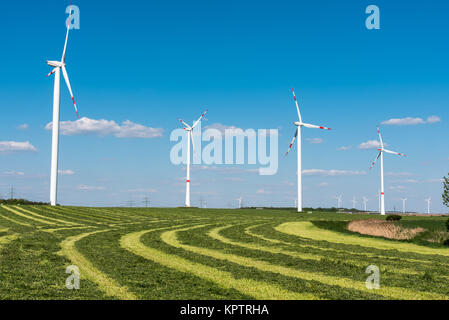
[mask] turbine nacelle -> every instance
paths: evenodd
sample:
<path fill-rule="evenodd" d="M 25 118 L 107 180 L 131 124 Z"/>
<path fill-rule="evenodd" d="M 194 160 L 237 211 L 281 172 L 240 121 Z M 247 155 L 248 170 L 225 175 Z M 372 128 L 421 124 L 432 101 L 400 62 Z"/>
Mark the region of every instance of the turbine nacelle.
<path fill-rule="evenodd" d="M 47 59 L 47 64 L 51 66 L 56 67 L 63 68 L 61 67 L 65 66 L 65 64 L 59 61 L 48 61 Z"/>

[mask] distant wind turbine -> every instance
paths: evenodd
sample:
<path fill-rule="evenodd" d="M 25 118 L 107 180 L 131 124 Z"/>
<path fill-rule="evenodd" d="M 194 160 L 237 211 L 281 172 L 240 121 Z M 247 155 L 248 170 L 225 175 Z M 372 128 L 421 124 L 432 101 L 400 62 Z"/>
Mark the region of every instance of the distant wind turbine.
<path fill-rule="evenodd" d="M 186 192 L 185 207 L 190 207 L 190 157 L 191 159 L 190 152 L 190 142 L 192 142 L 192 146 L 194 153 L 195 151 L 193 135 L 193 130 L 201 120 L 208 111 L 207 109 L 200 117 L 196 122 L 194 122 L 192 126 L 190 126 L 181 119 L 177 119 L 185 126 L 184 129 L 187 133 L 187 167 L 186 172 L 187 170 L 186 185 Z"/>
<path fill-rule="evenodd" d="M 404 215 L 406 211 L 406 201 L 409 199 L 405 198 L 401 198 L 402 202 L 403 212 Z"/>
<path fill-rule="evenodd" d="M 295 140 L 297 139 L 297 196 L 298 200 L 297 209 L 298 212 L 302 212 L 302 165 L 301 136 L 301 127 L 331 130 L 330 128 L 304 123 L 302 121 L 300 110 L 294 90 L 292 89 L 293 95 L 297 110 L 298 117 L 298 121 L 294 122 L 294 125 L 297 127 L 292 140 L 289 146 L 288 150 L 286 154 L 287 156 L 293 145 Z"/>
<path fill-rule="evenodd" d="M 53 110 L 52 135 L 52 145 L 51 168 L 50 195 L 50 205 L 55 206 L 57 202 L 57 191 L 58 169 L 58 158 L 59 136 L 59 127 L 60 95 L 60 74 L 62 70 L 62 73 L 72 99 L 77 116 L 79 118 L 78 112 L 65 66 L 65 59 L 71 19 L 71 10 L 67 22 L 67 28 L 65 42 L 63 51 L 61 61 L 47 61 L 47 64 L 55 68 L 46 76 L 48 77 L 53 74 L 55 78 L 54 83 Z"/>
<path fill-rule="evenodd" d="M 431 199 L 430 197 L 424 200 L 427 202 L 427 213 L 430 214 L 430 209 Z"/>
<path fill-rule="evenodd" d="M 354 196 L 352 201 L 353 205 L 354 210 L 356 207 L 357 201 L 355 197 Z"/>
<path fill-rule="evenodd" d="M 384 153 L 388 153 L 403 156 L 407 156 L 404 154 L 388 150 L 384 148 L 384 144 L 382 138 L 379 126 L 377 128 L 381 147 L 378 150 L 379 152 L 376 158 L 372 164 L 370 168 L 371 169 L 373 168 L 376 162 L 379 158 L 380 156 L 381 166 L 381 182 L 380 203 L 380 211 L 381 215 L 385 215 L 385 202 L 384 181 L 384 172 L 383 159 L 383 155 Z"/>
<path fill-rule="evenodd" d="M 361 198 L 363 199 L 364 209 L 365 213 L 367 210 L 367 203 L 369 199 L 365 197 Z"/>
<path fill-rule="evenodd" d="M 242 197 L 235 199 L 238 201 L 238 205 L 239 209 L 241 209 L 242 201 Z"/>
<path fill-rule="evenodd" d="M 338 209 L 341 208 L 342 202 L 342 195 L 338 195 L 340 196 L 335 196 L 335 197 L 337 201 L 337 207 Z"/>

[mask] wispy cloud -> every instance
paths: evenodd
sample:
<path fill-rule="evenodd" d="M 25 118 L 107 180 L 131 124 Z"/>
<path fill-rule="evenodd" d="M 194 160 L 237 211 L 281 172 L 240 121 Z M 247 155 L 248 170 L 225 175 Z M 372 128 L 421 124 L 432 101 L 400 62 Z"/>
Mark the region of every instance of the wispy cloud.
<path fill-rule="evenodd" d="M 24 176 L 25 174 L 24 172 L 18 171 L 7 171 L 3 173 L 3 175 L 8 176 Z"/>
<path fill-rule="evenodd" d="M 353 146 L 342 146 L 336 149 L 339 151 L 347 151 L 353 148 L 351 147 Z"/>
<path fill-rule="evenodd" d="M 420 118 L 419 117 L 415 118 L 411 117 L 401 118 L 395 118 L 384 121 L 380 124 L 385 125 L 397 125 L 404 126 L 409 125 L 430 124 L 437 123 L 441 121 L 441 118 L 437 116 L 430 116 L 426 119 Z"/>
<path fill-rule="evenodd" d="M 311 144 L 320 144 L 324 142 L 325 141 L 321 138 L 307 138 L 306 141 L 307 141 Z"/>
<path fill-rule="evenodd" d="M 105 188 L 101 186 L 94 186 L 82 185 L 78 185 L 77 189 L 79 190 L 92 191 L 96 191 L 105 190 Z"/>
<path fill-rule="evenodd" d="M 28 124 L 22 124 L 18 126 L 17 129 L 20 130 L 26 130 L 30 127 L 29 126 Z"/>
<path fill-rule="evenodd" d="M 111 135 L 120 138 L 156 138 L 162 136 L 163 129 L 148 127 L 140 124 L 134 123 L 128 120 L 123 121 L 121 125 L 117 124 L 115 121 L 102 119 L 98 120 L 85 117 L 75 121 L 64 121 L 60 123 L 60 130 L 61 134 L 70 136 L 77 135 L 87 135 L 92 134 L 102 136 L 107 136 Z M 48 130 L 52 130 L 52 123 L 48 123 L 45 128 Z"/>
<path fill-rule="evenodd" d="M 385 175 L 386 176 L 400 177 L 411 176 L 413 175 L 413 173 L 407 172 L 386 172 Z"/>
<path fill-rule="evenodd" d="M 337 170 L 333 169 L 329 170 L 317 169 L 308 169 L 302 171 L 302 174 L 306 176 L 349 176 L 366 175 L 366 171 L 357 171 Z"/>
<path fill-rule="evenodd" d="M 157 191 L 156 189 L 146 188 L 135 188 L 137 189 L 132 189 L 124 190 L 121 192 L 132 193 L 156 193 Z"/>
<path fill-rule="evenodd" d="M 377 149 L 381 147 L 380 142 L 376 140 L 369 140 L 369 141 L 361 143 L 358 147 L 358 149 L 365 150 L 373 149 Z M 388 144 L 384 143 L 384 146 L 388 146 Z"/>
<path fill-rule="evenodd" d="M 61 175 L 73 175 L 76 173 L 72 170 L 68 169 L 66 170 L 58 170 L 58 174 Z"/>
<path fill-rule="evenodd" d="M 37 148 L 32 145 L 29 141 L 24 142 L 8 141 L 0 141 L 0 153 L 4 153 L 23 152 L 37 152 Z"/>

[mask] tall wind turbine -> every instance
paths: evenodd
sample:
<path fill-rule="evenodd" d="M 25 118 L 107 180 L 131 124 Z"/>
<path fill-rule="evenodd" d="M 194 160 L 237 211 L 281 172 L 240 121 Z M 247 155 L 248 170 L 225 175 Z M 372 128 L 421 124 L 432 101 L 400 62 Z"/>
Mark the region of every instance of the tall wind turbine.
<path fill-rule="evenodd" d="M 384 172 L 383 159 L 383 155 L 384 153 L 388 153 L 397 155 L 402 156 L 407 156 L 404 154 L 388 150 L 384 148 L 384 144 L 382 138 L 379 126 L 377 126 L 378 133 L 381 147 L 378 150 L 379 152 L 376 158 L 372 164 L 370 168 L 371 169 L 373 168 L 376 162 L 379 158 L 380 156 L 381 166 L 381 182 L 380 203 L 380 209 L 381 215 L 385 215 L 385 201 L 384 180 Z"/>
<path fill-rule="evenodd" d="M 353 205 L 354 210 L 356 207 L 357 201 L 355 197 L 354 196 L 352 201 Z"/>
<path fill-rule="evenodd" d="M 298 121 L 294 122 L 294 124 L 297 128 L 295 132 L 294 136 L 289 146 L 289 148 L 286 154 L 287 156 L 293 145 L 295 140 L 297 139 L 297 196 L 298 200 L 297 209 L 298 212 L 302 212 L 302 165 L 301 136 L 301 127 L 320 129 L 331 130 L 330 128 L 304 123 L 302 121 L 300 110 L 294 90 L 292 87 L 292 91 L 297 110 L 298 117 Z"/>
<path fill-rule="evenodd" d="M 190 207 L 190 157 L 191 159 L 190 152 L 190 142 L 192 142 L 192 146 L 194 153 L 195 151 L 193 134 L 193 130 L 201 120 L 208 111 L 207 109 L 200 117 L 196 122 L 194 122 L 192 126 L 190 126 L 181 119 L 177 119 L 185 126 L 184 129 L 187 133 L 187 165 L 186 188 L 186 192 L 185 207 Z"/>
<path fill-rule="evenodd" d="M 363 199 L 364 209 L 365 213 L 367 210 L 367 206 L 368 198 L 366 198 L 365 196 L 361 199 Z"/>
<path fill-rule="evenodd" d="M 72 99 L 77 116 L 79 118 L 78 112 L 65 66 L 65 58 L 69 33 L 71 20 L 71 10 L 67 22 L 67 28 L 65 41 L 61 61 L 47 61 L 47 64 L 55 68 L 46 76 L 48 77 L 53 74 L 55 78 L 54 81 L 53 113 L 52 132 L 52 145 L 51 168 L 50 195 L 50 205 L 55 206 L 57 202 L 57 191 L 58 169 L 58 159 L 59 137 L 59 122 L 60 100 L 60 74 L 62 73 Z"/>
<path fill-rule="evenodd" d="M 238 202 L 238 208 L 241 209 L 242 201 L 242 197 L 236 199 Z"/>
<path fill-rule="evenodd" d="M 431 199 L 430 197 L 427 199 L 424 200 L 427 202 L 427 213 L 430 214 L 430 207 Z"/>
<path fill-rule="evenodd" d="M 404 215 L 406 211 L 406 201 L 409 199 L 405 198 L 401 198 L 402 202 L 403 212 Z"/>
<path fill-rule="evenodd" d="M 337 209 L 340 209 L 342 204 L 342 195 L 337 196 L 335 197 L 337 200 Z"/>

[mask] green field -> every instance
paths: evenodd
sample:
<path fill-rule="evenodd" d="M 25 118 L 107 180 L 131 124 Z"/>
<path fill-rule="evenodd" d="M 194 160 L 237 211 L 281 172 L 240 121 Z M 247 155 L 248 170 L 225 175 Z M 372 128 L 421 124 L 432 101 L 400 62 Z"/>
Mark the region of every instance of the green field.
<path fill-rule="evenodd" d="M 449 299 L 449 248 L 423 240 L 427 233 L 444 231 L 444 217 L 405 217 L 399 223 L 405 226 L 421 226 L 428 230 L 426 234 L 412 241 L 397 241 L 359 235 L 345 230 L 349 220 L 373 218 L 373 216 L 330 213 L 316 213 L 300 214 L 287 210 L 256 210 L 105 208 L 29 206 L 0 206 L 0 299 L 270 299 Z M 71 264 L 80 268 L 81 282 L 80 290 L 67 290 L 66 285 L 66 268 Z M 380 267 L 381 289 L 369 290 L 365 284 L 368 275 L 364 271 L 370 264 Z"/>

